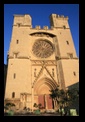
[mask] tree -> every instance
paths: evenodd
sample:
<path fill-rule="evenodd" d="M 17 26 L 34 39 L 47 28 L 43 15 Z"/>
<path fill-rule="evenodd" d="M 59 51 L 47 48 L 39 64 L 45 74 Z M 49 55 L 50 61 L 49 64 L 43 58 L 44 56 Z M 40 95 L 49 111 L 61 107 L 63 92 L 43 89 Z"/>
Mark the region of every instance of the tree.
<path fill-rule="evenodd" d="M 56 101 L 58 105 L 59 104 L 59 100 L 61 95 L 61 90 L 60 92 L 59 87 L 57 87 L 54 91 L 53 89 L 49 91 L 52 93 L 50 95 L 53 100 L 55 105 L 53 106 L 56 107 Z"/>
<path fill-rule="evenodd" d="M 36 114 L 40 114 L 40 110 L 42 105 L 41 103 L 39 104 L 34 103 L 34 107 L 37 108 L 34 112 Z"/>
<path fill-rule="evenodd" d="M 77 101 L 79 100 L 79 90 L 74 88 L 71 89 L 67 91 L 67 92 L 69 100 L 69 104 L 68 102 L 69 106 L 73 104 Z"/>
<path fill-rule="evenodd" d="M 61 89 L 61 91 L 58 87 L 54 90 L 50 90 L 51 94 L 50 93 L 51 98 L 55 100 L 58 104 L 60 106 L 61 105 L 65 107 L 72 105 L 78 98 L 79 100 L 79 91 L 78 90 L 74 88 L 74 89 L 65 90 Z"/>

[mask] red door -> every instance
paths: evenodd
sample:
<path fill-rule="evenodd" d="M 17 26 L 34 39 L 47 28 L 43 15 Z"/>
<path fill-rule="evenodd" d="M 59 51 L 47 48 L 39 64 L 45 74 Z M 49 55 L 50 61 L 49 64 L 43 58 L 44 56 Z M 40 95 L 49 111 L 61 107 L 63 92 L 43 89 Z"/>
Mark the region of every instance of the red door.
<path fill-rule="evenodd" d="M 52 101 L 52 97 L 51 99 L 50 95 L 46 95 L 47 107 L 47 109 L 52 109 L 53 108 Z"/>
<path fill-rule="evenodd" d="M 45 107 L 45 99 L 44 95 L 39 95 L 38 98 L 38 104 L 41 104 L 44 109 Z"/>
<path fill-rule="evenodd" d="M 41 104 L 43 108 L 50 109 L 52 109 L 53 108 L 52 99 L 50 96 L 51 95 L 39 95 L 38 98 L 38 104 Z"/>

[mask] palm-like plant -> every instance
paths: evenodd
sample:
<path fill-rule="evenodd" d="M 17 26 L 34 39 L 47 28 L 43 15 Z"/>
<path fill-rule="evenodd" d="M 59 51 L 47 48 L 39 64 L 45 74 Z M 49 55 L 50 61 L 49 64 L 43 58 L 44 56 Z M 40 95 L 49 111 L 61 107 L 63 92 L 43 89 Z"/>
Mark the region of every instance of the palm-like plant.
<path fill-rule="evenodd" d="M 49 91 L 52 93 L 50 95 L 54 102 L 54 109 L 56 106 L 56 102 L 59 106 L 60 101 L 61 91 L 60 92 L 59 87 L 57 87 L 54 91 L 53 89 Z"/>
<path fill-rule="evenodd" d="M 57 103 L 59 103 L 60 91 L 58 87 L 54 90 L 53 89 L 49 91 L 52 93 L 50 95 L 52 99 L 57 101 Z"/>
<path fill-rule="evenodd" d="M 67 106 L 68 106 L 69 99 L 68 94 L 68 92 L 63 90 L 60 90 L 61 94 L 60 99 L 60 105 L 61 103 L 64 107 Z"/>

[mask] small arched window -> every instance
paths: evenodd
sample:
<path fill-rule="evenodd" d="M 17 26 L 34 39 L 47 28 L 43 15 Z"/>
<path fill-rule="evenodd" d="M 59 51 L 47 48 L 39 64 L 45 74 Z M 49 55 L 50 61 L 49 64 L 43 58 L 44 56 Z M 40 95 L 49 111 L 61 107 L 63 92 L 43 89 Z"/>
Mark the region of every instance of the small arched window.
<path fill-rule="evenodd" d="M 73 72 L 74 76 L 76 76 L 76 72 Z"/>
<path fill-rule="evenodd" d="M 19 40 L 16 40 L 16 44 L 20 43 L 19 42 Z"/>
<path fill-rule="evenodd" d="M 16 77 L 16 73 L 14 73 L 13 76 L 14 80 Z"/>
<path fill-rule="evenodd" d="M 12 98 L 15 98 L 15 92 L 12 92 Z"/>
<path fill-rule="evenodd" d="M 66 41 L 67 45 L 69 45 L 69 41 Z"/>

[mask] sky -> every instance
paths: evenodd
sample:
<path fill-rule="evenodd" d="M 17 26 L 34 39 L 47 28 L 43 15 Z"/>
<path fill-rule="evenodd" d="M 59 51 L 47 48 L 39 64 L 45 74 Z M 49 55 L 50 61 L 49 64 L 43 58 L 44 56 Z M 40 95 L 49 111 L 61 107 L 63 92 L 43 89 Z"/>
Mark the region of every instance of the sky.
<path fill-rule="evenodd" d="M 10 44 L 12 33 L 13 17 L 14 14 L 22 14 L 20 15 L 29 14 L 32 18 L 32 26 L 34 29 L 36 25 L 40 25 L 42 29 L 43 26 L 48 26 L 50 29 L 50 24 L 49 15 L 53 13 L 60 15 L 68 16 L 69 18 L 68 22 L 70 27 L 71 32 L 73 40 L 77 55 L 79 58 L 79 4 L 4 4 L 4 64 L 7 64 L 7 53 L 9 50 Z"/>

